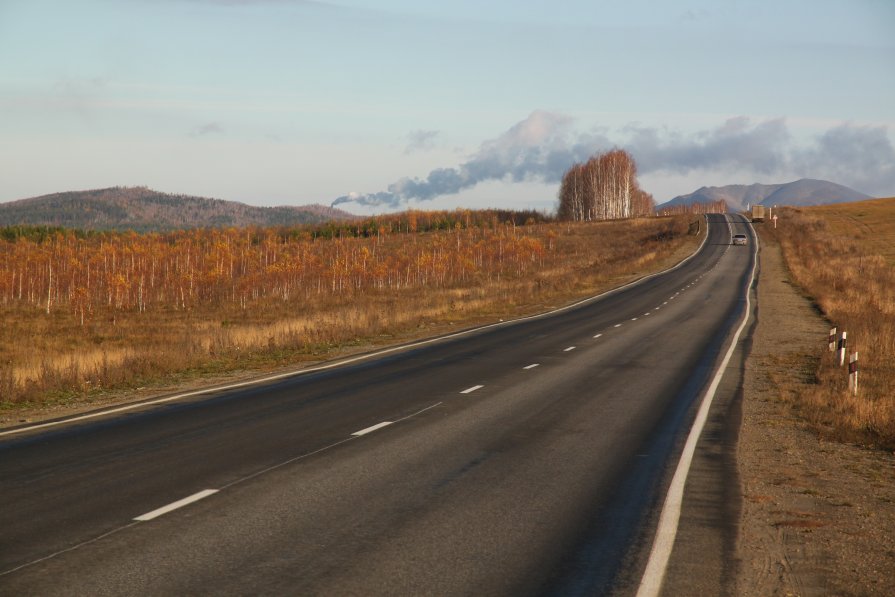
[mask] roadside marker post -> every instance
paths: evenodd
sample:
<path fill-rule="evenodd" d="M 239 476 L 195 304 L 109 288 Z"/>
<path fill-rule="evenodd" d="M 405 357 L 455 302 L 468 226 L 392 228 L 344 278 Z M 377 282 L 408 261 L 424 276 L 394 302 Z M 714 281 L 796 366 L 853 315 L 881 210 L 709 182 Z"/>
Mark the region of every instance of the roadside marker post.
<path fill-rule="evenodd" d="M 858 352 L 855 352 L 850 356 L 848 368 L 849 376 L 849 387 L 855 396 L 857 395 L 858 387 Z"/>
<path fill-rule="evenodd" d="M 837 328 L 833 326 L 830 330 L 829 334 L 828 347 L 830 352 L 834 352 L 836 349 L 836 342 Z"/>
<path fill-rule="evenodd" d="M 842 331 L 838 346 L 839 352 L 839 365 L 840 367 L 844 365 L 846 352 L 847 348 L 847 331 Z"/>

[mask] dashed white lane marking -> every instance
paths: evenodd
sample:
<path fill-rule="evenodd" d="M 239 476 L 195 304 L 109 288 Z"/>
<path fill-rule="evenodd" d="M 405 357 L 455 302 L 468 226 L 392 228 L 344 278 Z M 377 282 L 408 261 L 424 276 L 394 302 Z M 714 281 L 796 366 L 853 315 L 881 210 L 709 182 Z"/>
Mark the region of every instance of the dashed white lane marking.
<path fill-rule="evenodd" d="M 485 386 L 482 385 L 476 385 L 459 392 L 462 394 L 468 394 L 473 392 Z"/>
<path fill-rule="evenodd" d="M 527 366 L 523 367 L 524 370 L 529 370 L 535 368 L 539 366 L 539 363 L 534 363 Z"/>
<path fill-rule="evenodd" d="M 197 493 L 142 515 L 134 518 L 133 520 L 143 522 L 151 520 L 177 509 L 181 508 L 218 492 L 218 489 L 207 489 Z"/>
<path fill-rule="evenodd" d="M 637 321 L 638 319 L 639 318 L 635 317 L 630 320 L 632 321 Z"/>
<path fill-rule="evenodd" d="M 644 316 L 648 316 L 651 315 L 651 312 L 648 312 L 644 313 Z"/>
<path fill-rule="evenodd" d="M 350 436 L 314 450 L 297 455 L 281 462 L 234 480 L 224 485 L 218 490 L 204 490 L 212 493 L 225 490 L 236 485 L 241 484 L 291 464 L 327 451 L 345 443 L 356 440 L 358 437 Z M 134 519 L 128 523 L 94 537 L 58 551 L 7 570 L 0 572 L 1 577 L 35 565 L 100 541 L 105 538 L 138 525 L 141 520 Z M 441 406 L 444 402 L 438 402 L 401 418 L 396 419 L 393 423 L 398 423 L 415 417 L 427 411 Z M 201 499 L 207 496 L 195 497 L 206 492 L 200 492 L 190 498 Z M 158 511 L 154 511 L 143 515 L 141 519 Z"/>
<path fill-rule="evenodd" d="M 564 349 L 564 352 L 569 352 L 575 349 L 577 347 L 575 346 L 571 346 Z"/>
<path fill-rule="evenodd" d="M 624 324 L 619 323 L 619 324 L 614 325 L 614 328 L 618 328 L 622 326 Z"/>
<path fill-rule="evenodd" d="M 664 304 L 662 305 L 666 305 L 669 303 L 666 301 L 662 303 Z"/>
<path fill-rule="evenodd" d="M 601 333 L 599 333 L 593 336 L 594 339 L 599 338 L 604 334 Z"/>
<path fill-rule="evenodd" d="M 353 436 L 362 436 L 372 432 L 389 425 L 394 423 L 391 421 L 385 421 L 358 431 L 351 434 Z"/>

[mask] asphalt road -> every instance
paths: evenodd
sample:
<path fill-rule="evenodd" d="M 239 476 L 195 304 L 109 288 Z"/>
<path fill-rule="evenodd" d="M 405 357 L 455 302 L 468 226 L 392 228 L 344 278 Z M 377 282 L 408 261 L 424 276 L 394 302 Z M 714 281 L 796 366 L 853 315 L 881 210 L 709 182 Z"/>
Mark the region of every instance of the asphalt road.
<path fill-rule="evenodd" d="M 92 595 L 115 594 L 599 594 L 634 591 L 667 483 L 700 396 L 742 314 L 753 248 L 731 246 L 726 216 L 714 215 L 700 253 L 676 269 L 569 310 L 478 331 L 333 369 L 41 430 L 0 436 L 0 594 Z M 191 496 L 196 501 L 160 514 L 157 510 Z M 735 215 L 734 232 L 753 233 Z"/>

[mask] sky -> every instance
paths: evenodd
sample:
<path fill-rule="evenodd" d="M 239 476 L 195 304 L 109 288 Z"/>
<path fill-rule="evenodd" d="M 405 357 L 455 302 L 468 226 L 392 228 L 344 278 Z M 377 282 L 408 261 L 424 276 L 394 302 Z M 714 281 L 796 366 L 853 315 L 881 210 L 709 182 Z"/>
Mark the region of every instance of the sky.
<path fill-rule="evenodd" d="M 0 202 L 63 191 L 139 185 L 162 191 L 239 201 L 254 205 L 332 204 L 359 215 L 408 209 L 499 208 L 554 210 L 561 174 L 575 162 L 616 147 L 630 151 L 638 165 L 640 185 L 660 203 L 705 185 L 780 183 L 805 177 L 830 180 L 877 197 L 895 195 L 895 0 L 625 0 L 454 0 L 447 2 L 395 0 L 0 0 Z"/>

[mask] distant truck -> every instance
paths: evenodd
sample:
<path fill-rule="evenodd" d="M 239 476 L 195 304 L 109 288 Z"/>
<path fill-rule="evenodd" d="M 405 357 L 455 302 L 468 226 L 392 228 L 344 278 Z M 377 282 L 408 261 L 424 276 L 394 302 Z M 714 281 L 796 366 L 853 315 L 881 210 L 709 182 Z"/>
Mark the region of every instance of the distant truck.
<path fill-rule="evenodd" d="M 763 222 L 765 218 L 765 207 L 762 205 L 752 205 L 752 222 Z"/>

